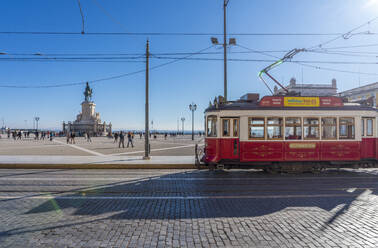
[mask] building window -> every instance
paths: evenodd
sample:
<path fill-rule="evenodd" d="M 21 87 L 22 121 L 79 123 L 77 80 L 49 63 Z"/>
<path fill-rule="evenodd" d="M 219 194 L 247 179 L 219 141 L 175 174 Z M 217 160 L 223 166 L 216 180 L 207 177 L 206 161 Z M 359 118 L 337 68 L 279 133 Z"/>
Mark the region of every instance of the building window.
<path fill-rule="evenodd" d="M 339 138 L 342 139 L 354 139 L 355 137 L 355 133 L 354 118 L 351 118 L 343 117 L 339 119 Z"/>
<path fill-rule="evenodd" d="M 254 118 L 249 118 L 249 138 L 252 139 L 265 139 L 265 119 L 263 118 L 256 118 L 252 117 Z"/>
<path fill-rule="evenodd" d="M 337 120 L 336 118 L 332 118 L 328 117 L 326 118 L 322 118 L 322 139 L 337 139 Z"/>
<path fill-rule="evenodd" d="M 217 117 L 215 116 L 208 116 L 207 121 L 207 137 L 217 137 Z"/>
<path fill-rule="evenodd" d="M 283 137 L 282 132 L 283 122 L 283 118 L 279 118 L 271 117 L 269 118 L 267 118 L 267 139 L 273 140 L 278 139 L 282 139 Z"/>
<path fill-rule="evenodd" d="M 302 135 L 301 118 L 288 117 L 290 118 L 285 118 L 285 139 L 290 140 L 300 140 L 302 139 Z"/>
<path fill-rule="evenodd" d="M 369 119 L 371 118 L 367 119 L 366 120 L 366 135 L 369 136 L 373 136 L 373 119 Z"/>
<path fill-rule="evenodd" d="M 230 119 L 222 119 L 222 135 L 226 137 L 230 136 Z"/>
<path fill-rule="evenodd" d="M 233 119 L 233 136 L 235 137 L 239 137 L 239 119 Z"/>

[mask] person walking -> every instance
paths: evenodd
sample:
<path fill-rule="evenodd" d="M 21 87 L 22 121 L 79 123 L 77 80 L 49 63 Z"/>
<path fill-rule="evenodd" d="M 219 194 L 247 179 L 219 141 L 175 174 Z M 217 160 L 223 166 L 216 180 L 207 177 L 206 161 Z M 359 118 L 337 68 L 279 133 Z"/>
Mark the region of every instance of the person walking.
<path fill-rule="evenodd" d="M 124 136 L 125 138 L 123 131 L 121 131 L 119 135 L 119 147 L 120 149 L 122 143 L 122 147 L 125 148 L 124 141 Z"/>
<path fill-rule="evenodd" d="M 87 138 L 87 142 L 92 142 L 91 137 L 89 133 L 86 133 Z"/>
<path fill-rule="evenodd" d="M 68 145 L 70 142 L 70 134 L 68 131 L 66 134 L 66 139 Z"/>
<path fill-rule="evenodd" d="M 133 137 L 131 133 L 132 132 L 128 132 L 128 136 L 127 134 L 128 140 L 127 147 L 128 149 L 130 142 L 133 149 L 134 146 L 133 143 Z"/>
<path fill-rule="evenodd" d="M 75 144 L 75 132 L 72 132 L 71 135 L 71 144 Z"/>
<path fill-rule="evenodd" d="M 119 134 L 116 132 L 114 135 L 114 143 L 117 143 Z"/>

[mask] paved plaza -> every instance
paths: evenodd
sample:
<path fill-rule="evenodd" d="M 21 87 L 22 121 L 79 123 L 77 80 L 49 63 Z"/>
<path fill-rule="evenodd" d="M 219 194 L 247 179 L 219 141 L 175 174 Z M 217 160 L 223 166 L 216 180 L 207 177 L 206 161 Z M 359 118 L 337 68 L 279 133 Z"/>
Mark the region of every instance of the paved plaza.
<path fill-rule="evenodd" d="M 99 168 L 103 167 L 108 169 L 110 165 L 121 167 L 127 166 L 137 168 L 141 166 L 154 168 L 159 165 L 166 168 L 193 168 L 195 160 L 195 145 L 198 144 L 202 146 L 204 142 L 203 137 L 197 136 L 193 142 L 190 135 L 165 138 L 161 135 L 150 140 L 151 160 L 143 160 L 144 152 L 144 139 L 137 136 L 134 139 L 134 147 L 131 146 L 127 147 L 127 138 L 125 141 L 125 148 L 119 148 L 118 142 L 114 143 L 114 139 L 106 137 L 92 137 L 92 142 L 88 142 L 82 137 L 77 137 L 74 144 L 67 144 L 65 137 L 54 138 L 52 142 L 48 139 L 42 140 L 36 140 L 33 138 L 24 138 L 21 140 L 8 139 L 4 134 L 0 141 L 0 166 L 4 166 L 7 168 L 14 168 L 9 166 L 17 165 L 27 169 L 31 167 L 38 168 L 58 168 L 68 164 L 72 168 L 85 168 L 94 167 Z"/>
<path fill-rule="evenodd" d="M 378 247 L 378 169 L 343 170 L 337 171 L 331 170 L 318 174 L 282 174 L 272 175 L 253 170 L 209 171 L 203 170 L 18 170 L 2 169 L 0 173 L 0 247 Z"/>
<path fill-rule="evenodd" d="M 75 144 L 67 144 L 65 137 L 54 138 L 52 142 L 48 139 L 42 140 L 36 140 L 33 138 L 24 138 L 21 140 L 17 140 L 9 139 L 3 134 L 0 140 L 0 155 L 45 155 L 68 156 L 121 156 L 123 155 L 140 156 L 144 155 L 144 138 L 140 139 L 138 135 L 134 137 L 134 149 L 130 145 L 127 149 L 127 137 L 125 140 L 125 148 L 119 148 L 118 143 L 114 143 L 114 139 L 106 137 L 92 137 L 92 142 L 88 142 L 82 137 L 77 137 L 75 140 Z M 203 137 L 195 136 L 195 140 L 193 142 L 190 135 L 164 138 L 161 134 L 155 139 L 151 138 L 150 140 L 152 156 L 190 156 L 194 155 L 194 147 L 196 143 L 203 143 Z"/>

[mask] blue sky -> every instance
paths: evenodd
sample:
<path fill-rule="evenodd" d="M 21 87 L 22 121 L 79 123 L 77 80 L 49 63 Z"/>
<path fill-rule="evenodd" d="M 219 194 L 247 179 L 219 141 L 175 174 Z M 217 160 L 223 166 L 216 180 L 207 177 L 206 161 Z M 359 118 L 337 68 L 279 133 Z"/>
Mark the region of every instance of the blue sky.
<path fill-rule="evenodd" d="M 283 1 L 269 0 L 230 0 L 228 8 L 228 32 L 236 33 L 343 33 L 377 16 L 378 10 L 378 0 L 320 0 L 316 1 L 292 0 Z M 80 0 L 85 16 L 85 32 L 188 32 L 221 33 L 223 29 L 222 0 L 193 0 L 189 1 L 173 0 Z M 188 106 L 193 100 L 199 106 L 195 114 L 195 129 L 203 129 L 203 112 L 212 98 L 223 93 L 223 61 L 198 61 L 184 60 L 150 71 L 150 119 L 154 121 L 154 129 L 177 129 L 177 118 L 186 117 L 185 129 L 190 129 L 191 116 Z M 150 39 L 151 53 L 195 52 L 210 46 L 210 36 L 149 36 L 39 35 L 0 35 L 0 52 L 33 54 L 76 53 L 144 53 L 146 38 Z M 61 128 L 62 121 L 73 121 L 80 110 L 83 97 L 84 84 L 72 87 L 28 89 L 0 88 L 0 121 L 3 117 L 7 126 L 18 127 L 32 126 L 32 116 L 39 116 L 41 128 Z M 144 64 L 140 62 L 40 62 L 0 60 L 0 85 L 43 85 L 89 81 L 144 69 Z M 81 32 L 81 18 L 76 0 L 55 1 L 43 0 L 3 0 L 0 18 L 0 31 L 32 31 Z M 90 84 L 94 92 L 93 98 L 103 121 L 111 121 L 116 129 L 142 129 L 144 125 L 144 72 L 136 75 Z M 271 73 L 286 84 L 292 77 L 296 77 L 298 82 L 302 82 L 302 70 L 304 83 L 330 83 L 333 77 L 337 79 L 339 91 L 378 81 L 378 75 L 359 75 L 313 69 L 295 64 L 285 63 Z M 233 100 L 248 92 L 255 92 L 265 95 L 270 93 L 257 78 L 258 71 L 267 66 L 270 62 L 229 62 L 229 99 Z M 289 50 L 295 48 L 307 48 L 328 40 L 333 37 L 325 36 L 237 36 L 237 43 L 255 50 Z M 354 51 L 372 53 L 370 57 L 352 57 L 324 54 L 302 53 L 295 56 L 296 60 L 347 61 L 376 62 L 377 58 L 373 54 L 378 52 L 378 45 L 373 47 L 348 49 Z M 330 42 L 329 47 L 361 45 L 378 43 L 378 35 L 361 35 Z M 323 64 L 319 66 L 342 70 L 378 73 L 376 65 L 345 65 Z M 272 59 L 259 54 L 235 54 L 228 57 L 238 59 Z M 359 32 L 378 32 L 378 20 L 361 28 Z M 151 67 L 171 60 L 151 59 Z M 196 56 L 206 58 L 222 58 L 222 54 Z M 231 47 L 231 52 L 247 51 L 240 47 Z M 221 52 L 221 48 L 213 47 L 208 52 Z M 280 58 L 282 53 L 271 53 Z M 2 54 L 0 58 L 11 58 Z M 111 16 L 105 15 L 104 8 Z"/>

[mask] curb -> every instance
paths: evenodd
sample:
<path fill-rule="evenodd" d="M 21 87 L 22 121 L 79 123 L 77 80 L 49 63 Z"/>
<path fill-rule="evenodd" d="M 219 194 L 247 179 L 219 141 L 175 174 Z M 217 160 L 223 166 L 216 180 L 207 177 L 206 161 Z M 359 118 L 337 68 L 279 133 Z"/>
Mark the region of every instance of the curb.
<path fill-rule="evenodd" d="M 84 164 L 0 164 L 0 169 L 198 169 L 194 164 L 92 164 L 88 164 L 82 163 Z M 205 169 L 207 167 L 201 166 L 201 169 Z"/>

